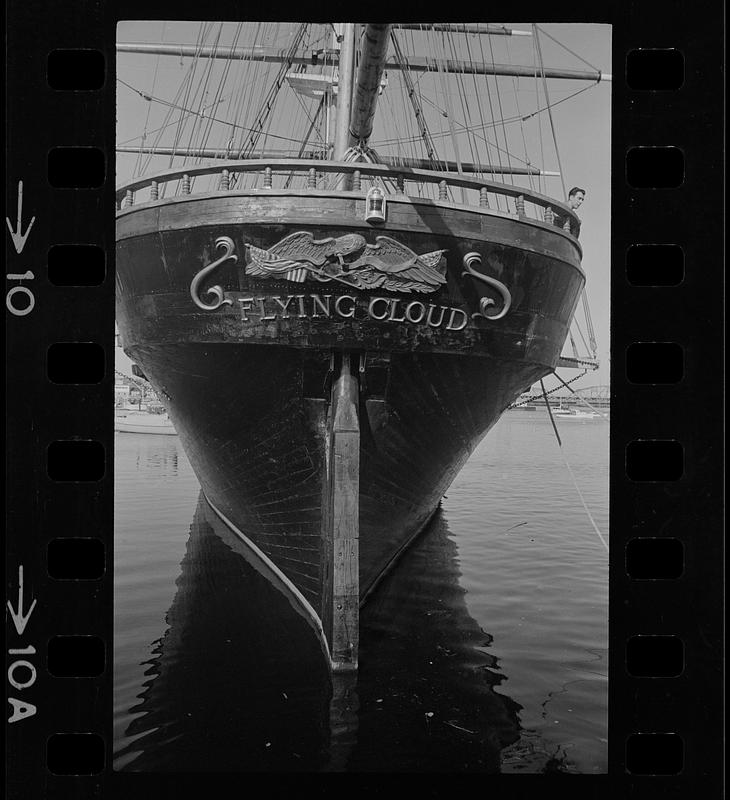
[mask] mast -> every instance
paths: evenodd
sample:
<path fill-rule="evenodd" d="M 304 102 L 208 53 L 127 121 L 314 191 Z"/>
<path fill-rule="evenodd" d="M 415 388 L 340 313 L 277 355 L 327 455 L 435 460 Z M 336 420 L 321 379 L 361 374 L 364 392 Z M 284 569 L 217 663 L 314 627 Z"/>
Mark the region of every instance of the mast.
<path fill-rule="evenodd" d="M 343 26 L 339 63 L 337 106 L 337 119 L 335 132 L 334 155 L 334 160 L 343 160 L 349 145 L 349 122 L 352 104 L 353 82 L 353 76 L 355 57 L 355 24 L 348 23 Z"/>
<path fill-rule="evenodd" d="M 371 134 L 381 79 L 383 73 L 391 26 L 390 24 L 367 24 L 363 36 L 363 42 L 349 125 L 349 134 L 353 143 L 365 146 Z"/>

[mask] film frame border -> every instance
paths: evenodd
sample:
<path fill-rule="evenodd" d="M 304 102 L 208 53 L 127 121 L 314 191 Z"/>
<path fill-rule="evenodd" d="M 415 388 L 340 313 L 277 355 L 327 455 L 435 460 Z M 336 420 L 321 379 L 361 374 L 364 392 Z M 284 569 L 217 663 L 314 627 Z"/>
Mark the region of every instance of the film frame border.
<path fill-rule="evenodd" d="M 610 558 L 609 773 L 561 780 L 561 790 L 583 797 L 684 797 L 688 790 L 716 797 L 722 785 L 722 600 L 724 584 L 721 500 L 722 494 L 720 382 L 702 384 L 702 406 L 696 414 L 698 383 L 721 372 L 723 187 L 716 177 L 722 164 L 722 5 L 692 21 L 687 2 L 674 7 L 634 1 L 617 10 L 604 3 L 560 8 L 560 22 L 605 22 L 613 25 L 614 79 L 612 101 L 612 403 L 610 512 L 614 544 Z M 102 5 L 83 0 L 59 8 L 15 0 L 9 5 L 7 172 L 7 213 L 12 222 L 22 180 L 24 208 L 7 241 L 7 274 L 34 276 L 6 281 L 6 291 L 24 285 L 32 291 L 34 305 L 28 314 L 7 314 L 8 526 L 6 584 L 14 611 L 6 623 L 7 692 L 37 706 L 39 712 L 7 727 L 10 797 L 109 797 L 153 794 L 187 785 L 203 791 L 240 775 L 126 774 L 111 770 L 113 531 L 113 429 L 107 401 L 112 394 L 113 372 L 108 366 L 101 382 L 74 386 L 46 379 L 46 349 L 59 342 L 96 342 L 105 348 L 107 366 L 113 363 L 114 331 L 114 209 L 115 29 L 118 19 L 197 19 L 201 16 L 189 2 L 171 9 L 137 2 Z M 623 78 L 628 53 L 645 48 L 677 48 L 684 54 L 685 74 L 682 88 L 657 92 L 629 88 Z M 685 177 L 679 189 L 632 189 L 625 180 L 628 148 L 674 146 L 683 149 Z M 624 353 L 635 342 L 676 342 L 684 348 L 684 378 L 671 385 L 629 383 Z M 632 245 L 681 245 L 686 266 L 681 284 L 661 288 L 631 285 L 626 278 L 626 254 Z M 107 641 L 105 670 L 95 677 L 65 678 L 48 673 L 46 648 L 53 636 L 97 636 Z M 106 277 L 102 283 L 80 287 L 51 285 L 46 274 L 48 248 L 65 244 L 95 245 L 106 252 Z M 53 775 L 46 767 L 47 740 L 58 733 L 95 734 L 105 738 L 104 765 L 99 773 L 81 776 Z M 47 55 L 58 48 L 99 50 L 105 58 L 104 87 L 76 92 L 51 88 L 46 80 Z M 679 636 L 684 644 L 684 666 L 679 676 L 650 678 L 629 675 L 625 667 L 626 641 L 641 636 Z M 52 482 L 46 471 L 48 447 L 56 440 L 99 441 L 105 448 L 102 477 L 86 482 Z M 627 446 L 640 440 L 678 440 L 684 449 L 682 478 L 675 481 L 631 481 L 626 474 Z M 48 186 L 48 153 L 57 147 L 101 148 L 106 154 L 102 184 L 82 190 Z M 684 741 L 682 772 L 671 776 L 627 772 L 627 744 L 631 734 L 678 734 Z M 105 572 L 97 579 L 63 580 L 47 575 L 47 550 L 60 538 L 102 540 Z M 638 539 L 682 542 L 685 571 L 671 580 L 643 580 L 628 576 L 625 549 Z M 242 11 L 236 2 L 213 3 L 204 10 L 207 18 L 234 19 Z M 507 777 L 510 792 L 544 788 L 544 776 Z M 357 777 L 361 789 L 399 783 L 396 775 Z M 520 15 L 547 21 L 555 15 L 530 2 L 520 4 Z M 19 566 L 23 565 L 24 607 L 19 608 Z M 281 774 L 276 784 L 302 785 Z M 444 776 L 450 786 L 462 776 Z M 430 778 L 433 791 L 443 782 Z"/>

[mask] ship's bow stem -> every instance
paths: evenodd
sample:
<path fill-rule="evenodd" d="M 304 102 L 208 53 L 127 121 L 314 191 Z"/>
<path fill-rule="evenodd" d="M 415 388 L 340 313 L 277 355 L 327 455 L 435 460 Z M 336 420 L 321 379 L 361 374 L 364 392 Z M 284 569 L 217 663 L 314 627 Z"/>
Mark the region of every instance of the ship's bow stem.
<path fill-rule="evenodd" d="M 346 353 L 341 356 L 339 375 L 333 385 L 331 409 L 328 421 L 329 431 L 329 453 L 323 515 L 324 537 L 324 553 L 323 620 L 325 632 L 329 642 L 333 671 L 357 670 L 359 629 L 359 483 L 360 437 L 358 413 L 358 382 L 351 370 L 350 355 Z"/>

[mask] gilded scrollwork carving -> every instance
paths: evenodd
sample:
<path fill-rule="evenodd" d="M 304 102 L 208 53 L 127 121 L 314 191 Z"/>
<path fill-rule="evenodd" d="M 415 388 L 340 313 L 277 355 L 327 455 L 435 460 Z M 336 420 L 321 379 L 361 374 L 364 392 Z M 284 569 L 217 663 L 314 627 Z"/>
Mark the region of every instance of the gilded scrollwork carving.
<path fill-rule="evenodd" d="M 234 263 L 239 259 L 233 252 L 235 245 L 231 238 L 222 235 L 215 240 L 215 250 L 224 249 L 224 254 L 219 258 L 198 272 L 190 283 L 190 292 L 193 302 L 200 308 L 207 311 L 214 310 L 225 304 L 231 305 L 232 301 L 224 296 L 223 288 L 218 284 L 205 290 L 205 294 L 213 294 L 216 298 L 215 302 L 207 303 L 202 300 L 200 294 L 200 288 L 204 280 L 209 276 L 222 264 L 230 258 Z"/>
<path fill-rule="evenodd" d="M 498 305 L 492 297 L 481 297 L 479 301 L 479 311 L 472 313 L 472 318 L 479 317 L 490 320 L 497 320 L 503 318 L 508 312 L 511 306 L 512 300 L 511 294 L 506 285 L 495 279 L 473 269 L 473 264 L 481 264 L 481 254 L 474 252 L 469 252 L 462 258 L 465 269 L 461 276 L 469 276 L 486 284 L 497 291 L 502 296 L 503 306 L 495 315 L 487 313 L 490 307 Z"/>

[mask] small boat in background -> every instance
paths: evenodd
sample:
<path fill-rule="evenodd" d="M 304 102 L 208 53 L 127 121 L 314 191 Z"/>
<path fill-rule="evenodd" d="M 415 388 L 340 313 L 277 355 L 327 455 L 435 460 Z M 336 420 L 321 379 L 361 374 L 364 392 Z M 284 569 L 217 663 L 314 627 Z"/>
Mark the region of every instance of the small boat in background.
<path fill-rule="evenodd" d="M 141 434 L 168 435 L 177 435 L 177 432 L 167 413 L 156 413 L 148 410 L 123 408 L 115 410 L 114 432 Z"/>
<path fill-rule="evenodd" d="M 596 412 L 576 409 L 559 408 L 552 411 L 553 415 L 561 420 L 580 421 L 589 421 L 602 419 L 602 415 Z"/>

